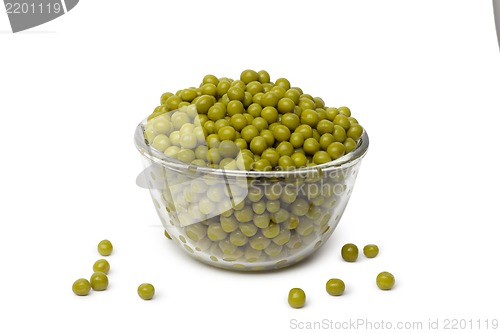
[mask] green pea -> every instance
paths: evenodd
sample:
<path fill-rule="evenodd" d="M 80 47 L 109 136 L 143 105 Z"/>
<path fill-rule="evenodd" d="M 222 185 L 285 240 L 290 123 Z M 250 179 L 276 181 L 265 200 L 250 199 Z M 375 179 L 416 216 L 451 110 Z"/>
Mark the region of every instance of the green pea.
<path fill-rule="evenodd" d="M 270 81 L 270 76 L 268 72 L 264 70 L 262 70 L 257 73 L 258 75 L 258 81 L 261 83 L 269 83 Z"/>
<path fill-rule="evenodd" d="M 348 153 L 352 151 L 356 148 L 357 145 L 355 141 L 351 138 L 346 138 L 344 142 L 345 149 L 345 153 Z"/>
<path fill-rule="evenodd" d="M 341 251 L 341 255 L 344 260 L 348 262 L 354 262 L 357 260 L 358 256 L 358 249 L 356 245 L 351 243 L 347 243 L 342 247 Z"/>
<path fill-rule="evenodd" d="M 254 81 L 247 83 L 247 92 L 249 92 L 252 96 L 263 91 L 263 87 L 261 83 L 260 82 L 256 80 L 257 81 Z"/>
<path fill-rule="evenodd" d="M 306 109 L 302 112 L 301 117 L 301 122 L 304 124 L 306 124 L 312 127 L 314 127 L 318 124 L 319 120 L 318 113 L 315 111 L 310 109 Z"/>
<path fill-rule="evenodd" d="M 361 137 L 363 130 L 363 128 L 358 124 L 352 124 L 347 131 L 347 136 L 355 141 L 356 141 Z"/>
<path fill-rule="evenodd" d="M 170 92 L 166 92 L 162 94 L 161 97 L 160 101 L 162 105 L 165 105 L 168 98 L 174 95 L 174 94 Z"/>
<path fill-rule="evenodd" d="M 270 124 L 271 124 L 277 121 L 278 121 L 279 115 L 277 109 L 272 106 L 266 106 L 262 109 L 261 113 L 261 117 L 265 119 L 269 125 Z"/>
<path fill-rule="evenodd" d="M 292 154 L 291 159 L 292 159 L 295 166 L 299 168 L 302 167 L 306 166 L 308 161 L 307 162 L 307 157 L 302 153 L 298 152 L 294 152 L 296 153 Z"/>
<path fill-rule="evenodd" d="M 172 240 L 172 239 L 168 232 L 166 231 L 168 230 L 164 230 L 164 234 L 167 239 Z"/>
<path fill-rule="evenodd" d="M 322 135 L 326 133 L 333 133 L 334 129 L 334 123 L 328 120 L 324 119 L 319 121 L 316 127 L 316 128 L 321 136 Z"/>
<path fill-rule="evenodd" d="M 253 153 L 258 155 L 262 154 L 262 152 L 268 148 L 267 142 L 266 139 L 261 136 L 257 136 L 253 138 L 250 143 L 250 149 Z"/>
<path fill-rule="evenodd" d="M 259 75 L 256 71 L 249 69 L 247 69 L 242 72 L 240 76 L 240 80 L 246 84 L 247 84 L 253 81 L 257 81 L 259 79 Z"/>
<path fill-rule="evenodd" d="M 265 94 L 262 92 L 260 92 L 253 95 L 252 102 L 257 104 L 261 105 L 262 96 Z"/>
<path fill-rule="evenodd" d="M 292 288 L 289 292 L 288 297 L 288 301 L 289 305 L 293 308 L 301 308 L 305 305 L 306 299 L 306 295 L 304 291 L 302 289 L 298 288 Z"/>
<path fill-rule="evenodd" d="M 258 235 L 254 235 L 249 241 L 249 244 L 253 249 L 258 250 L 264 250 L 271 242 L 271 240 L 260 234 L 256 234 Z"/>
<path fill-rule="evenodd" d="M 97 247 L 98 252 L 103 256 L 108 256 L 112 253 L 113 249 L 113 247 L 112 243 L 108 240 L 103 240 L 101 241 L 100 241 Z"/>
<path fill-rule="evenodd" d="M 91 287 L 91 286 L 88 280 L 83 278 L 80 278 L 74 282 L 72 286 L 72 290 L 76 295 L 81 296 L 85 296 L 89 294 Z"/>
<path fill-rule="evenodd" d="M 303 135 L 304 139 L 312 138 L 313 136 L 313 132 L 312 127 L 306 124 L 301 124 L 296 128 L 294 133 L 300 133 Z"/>
<path fill-rule="evenodd" d="M 265 93 L 264 93 L 261 99 L 261 100 L 260 104 L 264 107 L 275 107 L 277 106 L 279 101 L 279 97 L 275 92 L 269 91 Z"/>
<path fill-rule="evenodd" d="M 351 112 L 349 108 L 345 106 L 342 106 L 338 108 L 339 113 L 345 115 L 346 117 L 350 117 L 351 116 Z"/>
<path fill-rule="evenodd" d="M 261 117 L 257 117 L 252 121 L 252 125 L 256 127 L 259 131 L 259 132 L 264 129 L 268 128 L 268 121 Z"/>
<path fill-rule="evenodd" d="M 312 138 L 309 138 L 304 141 L 303 148 L 305 152 L 311 155 L 313 155 L 320 150 L 320 145 L 316 139 Z"/>
<path fill-rule="evenodd" d="M 224 239 L 227 237 L 227 233 L 223 230 L 220 224 L 212 224 L 208 227 L 207 232 L 207 236 L 210 240 L 215 241 L 219 241 Z"/>
<path fill-rule="evenodd" d="M 373 258 L 377 256 L 379 252 L 379 249 L 377 245 L 371 244 L 367 244 L 369 245 L 364 246 L 363 251 L 364 255 L 368 258 Z"/>
<path fill-rule="evenodd" d="M 279 161 L 280 156 L 278 152 L 273 148 L 268 148 L 261 154 L 261 158 L 264 159 L 268 160 L 273 167 L 277 166 Z"/>
<path fill-rule="evenodd" d="M 226 216 L 221 216 L 220 219 L 220 226 L 223 231 L 227 233 L 230 233 L 238 229 L 238 222 L 234 216 L 224 217 Z"/>
<path fill-rule="evenodd" d="M 106 274 L 98 271 L 93 273 L 90 279 L 90 284 L 93 290 L 98 291 L 102 291 L 107 289 L 109 282 L 108 278 Z"/>
<path fill-rule="evenodd" d="M 260 136 L 264 138 L 266 141 L 268 147 L 272 147 L 275 141 L 274 135 L 273 135 L 272 131 L 268 129 L 265 129 L 260 132 Z"/>
<path fill-rule="evenodd" d="M 232 87 L 228 89 L 227 94 L 230 100 L 236 100 L 242 102 L 244 102 L 243 101 L 245 97 L 245 91 L 239 87 L 237 86 L 232 86 Z"/>
<path fill-rule="evenodd" d="M 258 227 L 252 223 L 244 223 L 239 226 L 239 230 L 246 236 L 249 237 L 253 237 L 258 231 Z"/>
<path fill-rule="evenodd" d="M 280 233 L 275 237 L 272 240 L 275 244 L 283 246 L 283 245 L 287 244 L 291 237 L 291 233 L 290 230 L 286 229 L 282 229 Z"/>
<path fill-rule="evenodd" d="M 307 110 L 308 109 L 310 110 L 315 109 L 315 102 L 308 98 L 303 97 L 306 95 L 304 93 L 300 98 L 298 106 L 303 110 Z"/>
<path fill-rule="evenodd" d="M 328 146 L 327 151 L 330 156 L 333 160 L 337 159 L 344 155 L 345 151 L 345 147 L 342 143 L 338 142 L 333 142 Z"/>
<path fill-rule="evenodd" d="M 154 297 L 155 291 L 155 289 L 153 285 L 149 283 L 144 283 L 140 285 L 139 286 L 137 291 L 140 298 L 144 300 L 150 300 Z"/>
<path fill-rule="evenodd" d="M 232 116 L 236 114 L 242 114 L 245 112 L 245 108 L 242 102 L 238 100 L 232 100 L 228 102 L 226 108 L 227 114 L 230 116 Z"/>
<path fill-rule="evenodd" d="M 346 131 L 348 130 L 350 126 L 350 122 L 347 116 L 346 116 L 342 114 L 338 114 L 335 118 L 334 120 L 334 124 L 340 126 L 346 130 Z"/>
<path fill-rule="evenodd" d="M 279 124 L 273 128 L 273 134 L 275 139 L 280 142 L 284 141 L 288 141 L 290 139 L 291 133 L 289 128 L 283 125 L 279 125 Z"/>
<path fill-rule="evenodd" d="M 197 98 L 196 103 L 195 103 L 198 113 L 203 114 L 208 113 L 209 109 L 213 106 L 215 102 L 215 98 L 212 96 L 206 95 L 204 95 Z"/>
<path fill-rule="evenodd" d="M 226 81 L 220 81 L 217 85 L 217 94 L 218 96 L 222 96 L 225 94 L 226 94 L 230 87 L 230 83 Z"/>
<path fill-rule="evenodd" d="M 279 200 L 270 200 L 266 202 L 266 208 L 269 213 L 275 213 L 278 211 L 279 211 L 281 205 Z"/>
<path fill-rule="evenodd" d="M 96 261 L 93 266 L 93 271 L 96 272 L 101 272 L 107 275 L 110 269 L 110 265 L 108 261 L 104 259 L 100 259 Z"/>
<path fill-rule="evenodd" d="M 247 244 L 248 242 L 248 238 L 239 230 L 237 230 L 231 233 L 229 238 L 231 243 L 235 245 L 236 246 L 243 246 Z"/>
<path fill-rule="evenodd" d="M 263 159 L 259 159 L 259 160 L 254 162 L 254 169 L 258 171 L 270 171 L 272 170 L 272 166 L 269 160 Z"/>
<path fill-rule="evenodd" d="M 249 105 L 247 109 L 247 113 L 251 115 L 255 118 L 260 117 L 262 109 L 262 107 L 260 104 L 254 103 L 250 105 Z"/>
<path fill-rule="evenodd" d="M 243 223 L 251 221 L 253 217 L 253 212 L 252 208 L 248 206 L 244 206 L 244 208 L 238 211 L 236 211 L 235 210 L 234 215 L 239 222 L 243 222 Z"/>
<path fill-rule="evenodd" d="M 318 165 L 330 162 L 332 159 L 328 152 L 323 151 L 319 151 L 315 153 L 313 157 L 313 160 L 316 165 Z"/>
<path fill-rule="evenodd" d="M 254 215 L 254 221 L 253 221 L 256 226 L 262 229 L 268 227 L 271 221 L 269 213 L 265 212 L 258 215 Z M 264 208 L 266 208 L 266 204 L 264 202 Z"/>
<path fill-rule="evenodd" d="M 326 284 L 326 290 L 329 295 L 334 296 L 339 296 L 343 294 L 345 290 L 345 284 L 342 280 L 337 278 L 332 278 L 334 279 L 329 279 Z"/>
<path fill-rule="evenodd" d="M 210 83 L 216 85 L 219 83 L 219 79 L 215 76 L 211 74 L 206 74 L 208 75 L 205 75 L 202 82 L 205 84 Z"/>
<path fill-rule="evenodd" d="M 295 133 L 291 133 L 290 139 L 289 141 L 291 145 L 295 148 L 297 148 L 302 147 L 305 140 L 304 135 L 301 133 L 293 132 Z"/>
<path fill-rule="evenodd" d="M 376 279 L 376 283 L 378 287 L 382 290 L 388 290 L 392 289 L 395 283 L 395 279 L 393 275 L 390 273 L 385 271 L 378 274 Z"/>

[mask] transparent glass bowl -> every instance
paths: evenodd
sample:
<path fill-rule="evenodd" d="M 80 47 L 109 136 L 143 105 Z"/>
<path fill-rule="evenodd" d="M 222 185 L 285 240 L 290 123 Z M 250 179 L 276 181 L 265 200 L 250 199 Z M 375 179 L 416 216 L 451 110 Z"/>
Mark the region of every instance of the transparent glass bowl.
<path fill-rule="evenodd" d="M 285 267 L 298 262 L 310 255 L 324 244 L 332 234 L 340 220 L 350 197 L 362 159 L 366 153 L 369 144 L 368 135 L 364 132 L 355 150 L 336 160 L 322 165 L 288 171 L 274 171 L 264 172 L 209 168 L 181 162 L 149 146 L 144 136 L 147 120 L 143 120 L 137 127 L 135 133 L 135 144 L 141 155 L 145 170 L 143 174 L 157 212 L 165 229 L 174 241 L 189 255 L 209 265 L 232 270 L 253 271 L 270 270 Z"/>

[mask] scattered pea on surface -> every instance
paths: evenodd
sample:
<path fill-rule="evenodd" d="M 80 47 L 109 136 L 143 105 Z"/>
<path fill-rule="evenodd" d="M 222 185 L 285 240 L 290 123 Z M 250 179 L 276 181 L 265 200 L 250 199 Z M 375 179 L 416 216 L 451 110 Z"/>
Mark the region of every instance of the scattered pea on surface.
<path fill-rule="evenodd" d="M 292 288 L 289 292 L 288 298 L 288 302 L 291 307 L 294 308 L 301 308 L 305 305 L 306 299 L 306 295 L 304 291 L 300 288 Z"/>
<path fill-rule="evenodd" d="M 96 272 L 101 272 L 105 274 L 108 274 L 110 269 L 110 265 L 108 261 L 104 259 L 100 259 L 96 261 L 93 266 L 93 271 Z"/>
<path fill-rule="evenodd" d="M 341 255 L 343 259 L 347 262 L 354 262 L 357 260 L 359 251 L 357 246 L 356 245 L 351 243 L 347 243 L 342 247 L 341 251 Z"/>
<path fill-rule="evenodd" d="M 379 249 L 377 245 L 371 244 L 367 244 L 369 245 L 364 246 L 363 251 L 364 255 L 368 258 L 373 258 L 377 256 L 379 252 Z"/>
<path fill-rule="evenodd" d="M 333 296 L 339 296 L 343 294 L 345 290 L 345 284 L 341 279 L 335 278 L 331 278 L 333 279 L 328 280 L 326 284 L 326 289 L 327 293 Z"/>
<path fill-rule="evenodd" d="M 98 291 L 102 291 L 107 289 L 109 282 L 107 275 L 102 272 L 96 272 L 94 273 L 93 273 L 90 279 L 90 284 L 93 290 Z"/>
<path fill-rule="evenodd" d="M 91 284 L 90 283 L 87 279 L 81 278 L 80 278 L 73 283 L 72 288 L 73 291 L 76 295 L 81 296 L 85 296 L 89 294 L 91 288 Z"/>
<path fill-rule="evenodd" d="M 395 279 L 393 275 L 390 273 L 385 271 L 378 274 L 376 279 L 376 283 L 378 287 L 382 290 L 388 290 L 392 289 L 395 283 Z"/>
<path fill-rule="evenodd" d="M 144 283 L 139 286 L 137 291 L 140 298 L 144 300 L 151 300 L 153 297 L 155 293 L 155 289 L 153 285 L 149 283 Z"/>
<path fill-rule="evenodd" d="M 112 243 L 108 240 L 103 240 L 98 244 L 97 248 L 99 253 L 104 256 L 108 256 L 112 253 L 113 249 L 113 247 Z"/>

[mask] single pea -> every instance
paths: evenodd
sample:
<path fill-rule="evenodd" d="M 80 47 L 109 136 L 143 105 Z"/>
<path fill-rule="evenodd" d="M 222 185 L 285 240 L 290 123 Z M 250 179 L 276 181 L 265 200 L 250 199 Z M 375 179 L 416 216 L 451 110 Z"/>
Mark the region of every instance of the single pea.
<path fill-rule="evenodd" d="M 322 98 L 318 97 L 314 97 L 313 99 L 315 103 L 316 108 L 323 108 L 325 107 L 325 103 Z"/>
<path fill-rule="evenodd" d="M 290 85 L 291 87 L 289 80 L 285 78 L 278 78 L 275 82 L 275 86 L 278 86 L 284 89 L 285 91 L 290 89 Z"/>
<path fill-rule="evenodd" d="M 303 148 L 305 152 L 311 155 L 313 155 L 320 150 L 320 145 L 316 139 L 312 138 L 309 138 L 304 141 Z"/>
<path fill-rule="evenodd" d="M 292 113 L 287 113 L 282 116 L 281 121 L 282 124 L 290 129 L 290 131 L 294 131 L 300 124 L 300 120 L 298 116 L 296 114 Z"/>
<path fill-rule="evenodd" d="M 338 108 L 339 113 L 345 115 L 346 117 L 350 117 L 351 116 L 351 112 L 349 108 L 345 106 L 342 106 Z"/>
<path fill-rule="evenodd" d="M 205 75 L 202 81 L 204 85 L 205 84 L 210 83 L 216 85 L 219 83 L 219 79 L 217 79 L 217 77 L 211 74 L 206 74 L 208 75 Z"/>
<path fill-rule="evenodd" d="M 242 114 L 236 114 L 231 117 L 231 121 L 230 121 L 232 126 L 236 131 L 240 132 L 244 127 L 248 125 L 246 117 Z"/>
<path fill-rule="evenodd" d="M 144 300 L 151 300 L 153 297 L 155 293 L 155 289 L 153 285 L 149 283 L 144 283 L 140 285 L 139 286 L 137 291 L 140 298 Z"/>
<path fill-rule="evenodd" d="M 273 135 L 272 131 L 268 129 L 265 129 L 260 132 L 260 136 L 264 138 L 266 141 L 268 147 L 272 147 L 275 141 L 274 135 Z"/>
<path fill-rule="evenodd" d="M 345 152 L 345 147 L 342 143 L 338 142 L 333 142 L 328 146 L 327 151 L 333 160 L 337 159 L 343 156 Z"/>
<path fill-rule="evenodd" d="M 227 93 L 227 92 L 230 87 L 230 83 L 226 81 L 220 81 L 217 85 L 217 94 L 218 96 L 222 96 Z"/>
<path fill-rule="evenodd" d="M 180 149 L 177 154 L 176 157 L 178 160 L 187 164 L 191 163 L 196 157 L 194 151 L 190 149 L 186 149 L 182 148 L 184 149 Z"/>
<path fill-rule="evenodd" d="M 357 260 L 358 256 L 358 249 L 356 245 L 351 243 L 347 243 L 342 247 L 341 251 L 341 255 L 343 259 L 347 262 L 354 262 Z"/>
<path fill-rule="evenodd" d="M 259 79 L 259 75 L 256 71 L 249 69 L 245 70 L 240 74 L 240 80 L 246 84 L 247 84 L 253 81 L 257 81 Z"/>
<path fill-rule="evenodd" d="M 299 153 L 297 152 L 293 154 L 292 153 L 291 159 L 292 157 L 293 162 L 296 167 L 303 167 L 307 165 L 307 158 L 303 153 Z"/>
<path fill-rule="evenodd" d="M 345 153 L 348 153 L 354 150 L 355 149 L 357 145 L 355 141 L 351 138 L 346 138 L 344 142 L 345 149 Z"/>
<path fill-rule="evenodd" d="M 104 256 L 108 256 L 112 253 L 113 249 L 113 245 L 112 244 L 109 240 L 105 239 L 107 240 L 103 240 L 98 243 L 97 249 L 100 254 Z"/>
<path fill-rule="evenodd" d="M 93 290 L 98 291 L 102 291 L 107 289 L 109 282 L 108 278 L 106 274 L 102 272 L 97 272 L 93 273 L 90 279 L 90 284 Z"/>
<path fill-rule="evenodd" d="M 236 138 L 236 131 L 233 127 L 229 126 L 224 126 L 218 130 L 218 134 L 219 138 L 221 141 L 226 140 L 230 140 L 234 141 Z"/>
<path fill-rule="evenodd" d="M 284 97 L 280 99 L 277 106 L 278 111 L 282 114 L 292 113 L 294 111 L 295 105 L 293 101 L 290 98 Z"/>
<path fill-rule="evenodd" d="M 91 287 L 90 283 L 87 279 L 81 278 L 74 282 L 72 286 L 72 290 L 76 295 L 81 296 L 85 296 L 89 294 Z"/>
<path fill-rule="evenodd" d="M 279 101 L 279 96 L 274 92 L 270 91 L 265 93 L 264 94 L 261 99 L 261 103 L 260 104 L 264 107 L 270 106 L 271 107 L 275 107 L 277 106 Z"/>
<path fill-rule="evenodd" d="M 338 142 L 343 143 L 346 139 L 347 135 L 345 130 L 342 126 L 336 125 L 334 125 L 334 130 L 333 135 L 336 142 Z"/>
<path fill-rule="evenodd" d="M 301 116 L 301 120 L 302 124 L 306 124 L 312 127 L 314 127 L 318 124 L 319 120 L 318 113 L 315 111 L 310 109 L 306 109 L 302 112 Z"/>
<path fill-rule="evenodd" d="M 271 92 L 275 93 L 278 97 L 278 99 L 282 99 L 284 97 L 286 90 L 279 86 L 275 85 L 271 88 L 270 92 Z"/>
<path fill-rule="evenodd" d="M 367 244 L 369 245 L 364 246 L 363 251 L 364 255 L 368 258 L 373 258 L 377 256 L 379 252 L 379 249 L 377 245 L 371 244 Z"/>
<path fill-rule="evenodd" d="M 322 135 L 326 133 L 333 133 L 334 127 L 334 123 L 326 119 L 324 119 L 319 121 L 316 127 L 316 128 L 321 136 Z"/>
<path fill-rule="evenodd" d="M 258 81 L 261 83 L 269 83 L 270 81 L 270 76 L 268 72 L 264 70 L 262 70 L 257 73 L 258 75 Z"/>
<path fill-rule="evenodd" d="M 245 108 L 242 102 L 238 100 L 232 100 L 228 102 L 226 108 L 227 114 L 228 116 L 232 116 L 236 114 L 242 114 L 245 112 Z"/>
<path fill-rule="evenodd" d="M 229 140 L 225 140 L 220 143 L 220 144 L 218 148 L 218 151 L 221 157 L 223 157 L 227 158 L 228 157 L 233 158 L 237 156 L 239 152 L 239 150 L 237 146 L 234 141 Z"/>
<path fill-rule="evenodd" d="M 345 284 L 341 279 L 335 278 L 331 278 L 333 279 L 328 280 L 326 284 L 326 289 L 327 293 L 333 296 L 339 296 L 343 294 L 345 290 Z"/>
<path fill-rule="evenodd" d="M 195 89 L 184 89 L 181 94 L 180 97 L 181 97 L 183 101 L 191 102 L 193 100 L 197 97 L 197 93 L 196 93 Z"/>
<path fill-rule="evenodd" d="M 350 122 L 346 116 L 342 114 L 340 114 L 336 116 L 334 120 L 334 124 L 343 127 L 346 131 L 348 130 L 350 126 Z"/>
<path fill-rule="evenodd" d="M 269 125 L 270 124 L 271 124 L 277 121 L 278 121 L 279 117 L 278 111 L 272 106 L 266 106 L 262 109 L 261 113 L 261 117 L 265 119 Z"/>
<path fill-rule="evenodd" d="M 294 149 L 293 145 L 290 142 L 286 141 L 282 141 L 284 142 L 280 142 L 276 148 L 276 150 L 280 156 L 290 156 L 294 153 Z"/>
<path fill-rule="evenodd" d="M 195 103 L 196 107 L 198 113 L 203 114 L 207 113 L 211 106 L 213 106 L 215 102 L 215 98 L 212 96 L 207 95 L 203 95 L 198 98 Z"/>
<path fill-rule="evenodd" d="M 261 154 L 261 158 L 264 159 L 268 160 L 273 167 L 277 166 L 279 161 L 280 155 L 274 148 L 268 148 Z"/>
<path fill-rule="evenodd" d="M 93 266 L 93 271 L 96 272 L 101 272 L 105 274 L 108 274 L 110 269 L 110 265 L 108 261 L 104 259 L 100 259 L 96 261 Z"/>
<path fill-rule="evenodd" d="M 247 83 L 247 86 L 246 91 L 250 93 L 252 96 L 263 91 L 263 89 L 262 85 L 258 80 Z"/>
<path fill-rule="evenodd" d="M 244 140 L 249 143 L 253 140 L 252 139 L 259 135 L 259 130 L 253 125 L 246 125 L 241 131 L 241 135 Z"/>
<path fill-rule="evenodd" d="M 260 104 L 254 103 L 247 107 L 247 113 L 251 115 L 255 118 L 260 117 L 262 109 L 262 107 Z"/>
<path fill-rule="evenodd" d="M 327 151 L 328 146 L 335 141 L 335 140 L 332 134 L 330 133 L 326 133 L 322 135 L 321 136 L 319 142 L 322 150 Z"/>
<path fill-rule="evenodd" d="M 363 130 L 363 128 L 358 124 L 351 124 L 351 125 L 347 131 L 347 136 L 355 141 L 356 141 L 361 137 Z"/>
<path fill-rule="evenodd" d="M 258 171 L 271 171 L 272 169 L 272 167 L 271 162 L 265 159 L 259 159 L 259 160 L 254 162 L 254 169 Z"/>
<path fill-rule="evenodd" d="M 273 134 L 275 139 L 280 142 L 283 141 L 288 141 L 291 135 L 290 129 L 288 127 L 279 124 L 273 128 Z"/>
<path fill-rule="evenodd" d="M 254 125 L 259 131 L 259 132 L 264 129 L 268 128 L 268 121 L 261 117 L 257 117 L 252 121 L 252 125 Z"/>
<path fill-rule="evenodd" d="M 250 149 L 253 153 L 258 155 L 262 154 L 262 152 L 268 148 L 267 142 L 266 139 L 261 136 L 257 136 L 253 138 L 250 143 Z"/>
<path fill-rule="evenodd" d="M 318 151 L 314 154 L 313 158 L 313 162 L 317 165 L 318 165 L 330 162 L 332 160 L 330 155 L 327 152 L 323 151 Z"/>
<path fill-rule="evenodd" d="M 310 99 L 305 97 L 304 98 L 305 94 L 303 94 L 300 99 L 299 104 L 298 106 L 303 110 L 304 110 L 311 109 L 309 110 L 315 109 L 315 102 Z"/>
<path fill-rule="evenodd" d="M 175 95 L 169 96 L 165 103 L 165 104 L 170 112 L 171 111 L 178 109 L 178 105 L 182 102 L 182 100 L 179 96 Z"/>
<path fill-rule="evenodd" d="M 295 129 L 294 133 L 301 133 L 304 137 L 304 139 L 312 138 L 313 136 L 313 131 L 311 127 L 307 124 L 301 124 Z"/>
<path fill-rule="evenodd" d="M 291 143 L 293 147 L 296 148 L 302 147 L 305 140 L 304 135 L 301 133 L 293 132 L 295 133 L 291 133 L 290 140 L 289 139 L 290 145 Z"/>
<path fill-rule="evenodd" d="M 301 308 L 305 305 L 306 299 L 306 295 L 304 291 L 302 289 L 298 288 L 292 288 L 289 292 L 288 297 L 288 301 L 289 305 L 293 308 Z"/>
<path fill-rule="evenodd" d="M 230 100 L 236 100 L 242 102 L 243 102 L 244 98 L 245 98 L 245 94 L 244 90 L 237 86 L 232 86 L 234 87 L 229 88 L 227 92 L 227 94 Z"/>
<path fill-rule="evenodd" d="M 390 273 L 385 271 L 378 274 L 376 279 L 376 283 L 378 287 L 382 290 L 388 290 L 392 289 L 395 283 L 395 279 L 393 275 Z"/>
<path fill-rule="evenodd" d="M 252 100 L 252 102 L 257 104 L 261 105 L 262 96 L 264 95 L 264 92 L 260 92 L 253 95 Z"/>

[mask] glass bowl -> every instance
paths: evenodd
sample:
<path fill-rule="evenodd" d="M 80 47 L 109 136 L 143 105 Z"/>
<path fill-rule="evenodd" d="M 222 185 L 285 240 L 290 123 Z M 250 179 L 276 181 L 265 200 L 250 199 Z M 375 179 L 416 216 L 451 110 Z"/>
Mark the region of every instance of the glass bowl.
<path fill-rule="evenodd" d="M 354 150 L 340 158 L 322 165 L 285 171 L 245 171 L 229 166 L 222 168 L 210 168 L 182 162 L 175 158 L 170 157 L 148 145 L 145 135 L 147 124 L 147 118 L 137 126 L 135 133 L 135 145 L 140 153 L 144 167 L 143 175 L 159 217 L 167 233 L 188 255 L 204 263 L 225 269 L 247 271 L 259 271 L 277 269 L 297 263 L 319 249 L 333 233 L 341 218 L 350 197 L 362 159 L 366 153 L 369 143 L 368 135 L 364 131 Z"/>

